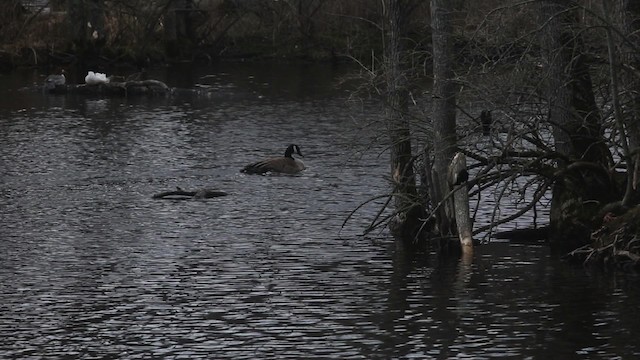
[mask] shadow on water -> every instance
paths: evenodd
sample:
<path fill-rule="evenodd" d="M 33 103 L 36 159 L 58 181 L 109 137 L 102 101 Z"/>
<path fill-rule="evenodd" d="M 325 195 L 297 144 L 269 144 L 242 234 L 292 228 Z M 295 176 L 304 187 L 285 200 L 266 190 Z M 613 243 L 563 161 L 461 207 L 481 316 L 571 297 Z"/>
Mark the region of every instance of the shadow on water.
<path fill-rule="evenodd" d="M 388 190 L 383 144 L 366 150 L 377 131 L 365 126 L 380 115 L 376 104 L 348 105 L 344 92 L 331 89 L 342 69 L 322 67 L 292 67 L 232 64 L 183 72 L 157 70 L 173 86 L 200 86 L 211 90 L 207 97 L 106 99 L 71 96 L 48 96 L 20 89 L 44 78 L 37 73 L 17 74 L 8 80 L 0 98 L 0 208 L 0 358 L 176 358 L 261 359 L 338 358 L 342 359 L 544 357 L 563 358 L 632 357 L 638 355 L 637 278 L 590 275 L 555 261 L 545 247 L 494 243 L 477 248 L 473 262 L 439 259 L 423 254 L 406 254 L 383 232 L 367 238 L 359 235 L 379 210 L 375 204 L 364 208 L 342 229 L 342 222 L 362 202 Z M 238 172 L 243 165 L 269 155 L 280 155 L 288 143 L 300 144 L 308 170 L 297 176 L 251 176 Z M 197 201 L 159 201 L 151 199 L 152 194 L 179 186 L 188 189 L 207 187 L 227 191 L 230 196 Z"/>

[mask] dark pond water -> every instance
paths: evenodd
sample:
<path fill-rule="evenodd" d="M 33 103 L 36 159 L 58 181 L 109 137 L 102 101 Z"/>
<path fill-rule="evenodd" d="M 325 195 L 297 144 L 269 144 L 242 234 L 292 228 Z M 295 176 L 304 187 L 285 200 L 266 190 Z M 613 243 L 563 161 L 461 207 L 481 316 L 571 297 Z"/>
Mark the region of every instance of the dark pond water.
<path fill-rule="evenodd" d="M 156 70 L 154 74 L 172 86 L 201 88 L 208 94 L 167 98 L 111 99 L 74 96 L 46 96 L 25 88 L 42 81 L 43 75 L 30 71 L 0 76 L 0 359 L 112 358 L 295 359 L 315 358 L 358 359 L 487 358 L 632 358 L 640 355 L 639 280 L 633 276 L 592 274 L 559 262 L 546 247 L 493 242 L 478 248 L 472 263 L 412 256 L 400 251 L 384 231 L 367 238 L 359 235 L 379 209 L 375 204 L 363 208 L 342 228 L 343 221 L 360 203 L 387 190 L 387 160 L 383 145 L 370 145 L 377 130 L 366 125 L 380 118 L 377 105 L 347 103 L 347 92 L 333 88 L 343 69 L 315 66 L 221 64 L 204 70 L 186 67 Z M 280 154 L 289 143 L 300 143 L 308 170 L 297 176 L 252 176 L 239 173 L 240 167 L 265 155 Z M 208 187 L 228 191 L 228 197 L 195 201 L 152 201 L 151 195 L 178 187 L 189 189 Z"/>

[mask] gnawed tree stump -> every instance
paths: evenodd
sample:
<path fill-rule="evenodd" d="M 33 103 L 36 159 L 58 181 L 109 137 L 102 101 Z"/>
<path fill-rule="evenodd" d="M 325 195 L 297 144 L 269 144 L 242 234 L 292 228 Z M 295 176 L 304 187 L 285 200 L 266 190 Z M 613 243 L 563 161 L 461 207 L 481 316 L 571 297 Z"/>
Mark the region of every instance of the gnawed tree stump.
<path fill-rule="evenodd" d="M 470 215 L 467 181 L 469 177 L 466 164 L 466 156 L 461 152 L 456 153 L 449 166 L 449 170 L 448 178 L 454 193 L 454 211 L 458 233 L 463 253 L 471 253 L 473 248 L 472 231 L 472 225 Z"/>
<path fill-rule="evenodd" d="M 175 189 L 177 190 L 163 192 L 153 195 L 152 199 L 177 200 L 202 199 L 206 199 L 220 197 L 228 195 L 226 192 L 218 190 L 210 189 L 201 189 L 194 191 L 186 191 L 180 188 Z"/>

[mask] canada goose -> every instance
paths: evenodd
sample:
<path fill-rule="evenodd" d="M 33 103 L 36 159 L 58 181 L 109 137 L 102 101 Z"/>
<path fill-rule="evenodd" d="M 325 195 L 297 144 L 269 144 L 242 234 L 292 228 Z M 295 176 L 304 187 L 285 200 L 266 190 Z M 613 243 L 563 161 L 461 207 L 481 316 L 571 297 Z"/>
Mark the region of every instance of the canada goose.
<path fill-rule="evenodd" d="M 490 135 L 491 131 L 491 127 L 493 122 L 492 116 L 490 110 L 482 110 L 481 113 L 480 118 L 482 127 L 482 131 L 484 136 Z"/>
<path fill-rule="evenodd" d="M 134 73 L 130 75 L 126 78 L 126 81 L 142 81 L 147 80 L 148 76 L 147 73 L 146 68 L 141 68 L 139 72 Z"/>
<path fill-rule="evenodd" d="M 52 74 L 48 76 L 45 80 L 45 84 L 44 86 L 45 90 L 49 91 L 54 89 L 59 86 L 64 86 L 66 83 L 66 78 L 64 74 L 64 70 L 62 70 L 60 74 Z"/>
<path fill-rule="evenodd" d="M 294 153 L 304 157 L 301 153 L 298 145 L 292 144 L 287 147 L 287 148 L 283 157 L 270 158 L 256 163 L 245 166 L 241 171 L 242 172 L 250 174 L 263 174 L 269 172 L 274 172 L 290 174 L 295 174 L 305 169 L 304 163 L 298 159 L 292 158 Z"/>
<path fill-rule="evenodd" d="M 465 167 L 459 171 L 458 172 L 453 174 L 453 178 L 451 180 L 452 185 L 460 185 L 469 180 L 469 174 Z"/>

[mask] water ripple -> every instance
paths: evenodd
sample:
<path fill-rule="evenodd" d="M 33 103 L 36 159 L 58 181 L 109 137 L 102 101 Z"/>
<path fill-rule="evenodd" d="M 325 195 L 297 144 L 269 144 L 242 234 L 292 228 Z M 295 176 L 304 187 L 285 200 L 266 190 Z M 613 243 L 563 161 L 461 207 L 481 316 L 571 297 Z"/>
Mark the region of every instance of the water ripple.
<path fill-rule="evenodd" d="M 111 359 L 167 358 L 266 359 L 334 358 L 338 359 L 543 357 L 606 357 L 639 355 L 632 335 L 638 330 L 633 279 L 626 286 L 588 281 L 584 275 L 552 260 L 544 247 L 495 244 L 479 248 L 472 265 L 425 257 L 415 258 L 396 250 L 385 231 L 374 237 L 359 236 L 378 211 L 379 203 L 364 207 L 343 227 L 343 220 L 361 203 L 388 190 L 383 145 L 367 150 L 376 130 L 358 125 L 376 120 L 378 107 L 352 109 L 341 96 L 309 96 L 314 92 L 306 88 L 327 80 L 292 82 L 292 89 L 268 91 L 269 85 L 283 80 L 242 68 L 239 74 L 205 78 L 213 96 L 202 102 L 196 99 L 152 100 L 55 98 L 0 120 L 1 147 L 0 160 L 7 170 L 0 174 L 0 310 L 0 358 L 56 358 Z M 247 176 L 237 171 L 245 164 L 269 154 L 279 155 L 290 142 L 300 143 L 309 169 L 298 176 Z M 155 201 L 150 196 L 177 186 L 187 189 L 209 187 L 228 191 L 228 197 L 197 201 Z"/>

